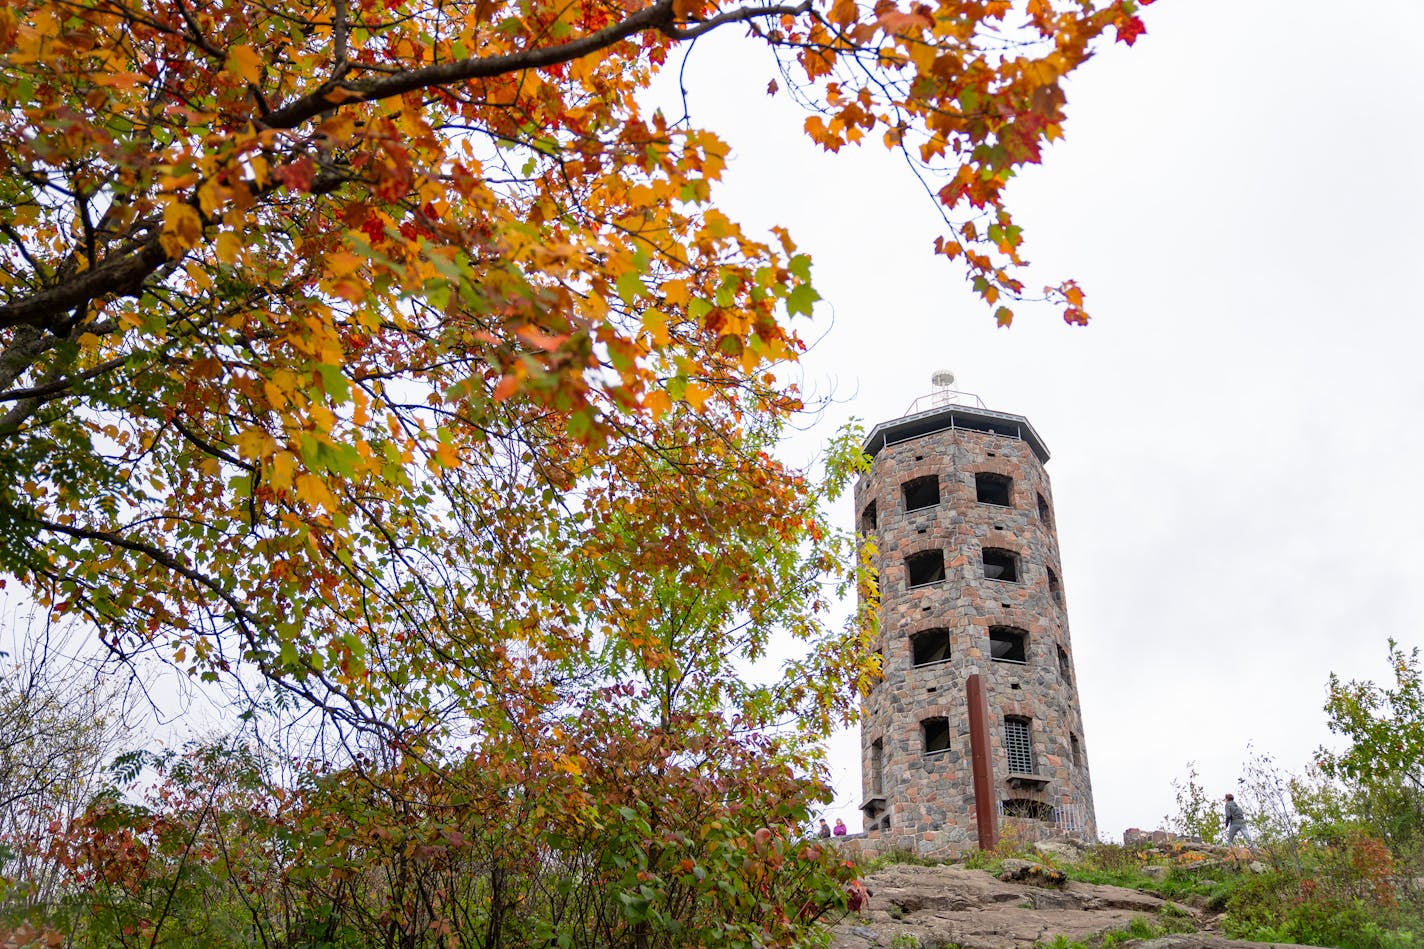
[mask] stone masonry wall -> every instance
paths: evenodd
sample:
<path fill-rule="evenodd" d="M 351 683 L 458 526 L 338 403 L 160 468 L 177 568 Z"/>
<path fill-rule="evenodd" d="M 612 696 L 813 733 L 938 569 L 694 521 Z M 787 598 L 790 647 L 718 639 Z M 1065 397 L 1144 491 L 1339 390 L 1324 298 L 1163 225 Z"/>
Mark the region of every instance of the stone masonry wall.
<path fill-rule="evenodd" d="M 883 678 L 863 701 L 862 744 L 865 800 L 884 799 L 884 809 L 877 819 L 867 810 L 867 844 L 904 847 L 926 853 L 955 853 L 977 846 L 965 682 L 970 673 L 980 673 L 987 697 L 995 792 L 1011 808 L 1029 808 L 1055 820 L 1012 821 L 1017 826 L 1043 824 L 1044 832 L 1068 830 L 1094 840 L 1096 835 L 1087 752 L 1076 688 L 1048 476 L 1029 444 L 1016 438 L 955 428 L 883 447 L 855 490 L 857 525 L 878 543 L 883 625 L 877 647 L 883 658 Z M 1035 773 L 1047 782 L 1010 782 L 1004 739 L 1006 715 L 1029 720 Z M 990 651 L 990 626 L 1013 627 L 1027 632 L 1027 662 L 994 661 Z M 912 636 L 937 628 L 949 631 L 949 659 L 916 667 L 912 662 Z M 944 553 L 945 578 L 909 588 L 906 557 L 937 549 Z M 975 472 L 991 472 L 1012 478 L 1011 507 L 982 503 L 976 499 Z M 1018 556 L 1019 578 L 1014 582 L 985 579 L 981 550 L 987 547 L 1012 551 Z M 932 507 L 906 512 L 902 484 L 925 475 L 938 478 L 940 501 Z M 938 717 L 948 719 L 948 749 L 925 754 L 921 722 Z M 876 528 L 868 531 L 862 514 L 875 502 Z M 872 747 L 881 742 L 878 789 Z"/>

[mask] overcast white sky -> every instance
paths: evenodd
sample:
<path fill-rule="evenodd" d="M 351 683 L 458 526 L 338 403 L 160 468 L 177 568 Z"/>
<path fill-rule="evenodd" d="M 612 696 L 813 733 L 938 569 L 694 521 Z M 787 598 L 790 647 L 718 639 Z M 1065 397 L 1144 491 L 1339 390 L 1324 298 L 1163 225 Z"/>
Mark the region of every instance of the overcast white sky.
<path fill-rule="evenodd" d="M 1424 318 L 1420 297 L 1424 177 L 1424 5 L 1412 0 L 1374 2 L 1366 19 L 1325 0 L 1161 0 L 1144 12 L 1149 31 L 1135 47 L 1109 46 L 1070 83 L 1067 134 L 1011 193 L 1042 281 L 1072 275 L 1084 285 L 1094 320 L 1088 329 L 1067 328 L 1050 308 L 1022 309 L 1013 329 L 999 331 L 953 269 L 930 253 L 937 215 L 907 170 L 879 147 L 827 156 L 798 133 L 803 116 L 790 102 L 766 97 L 767 62 L 732 36 L 700 40 L 686 71 L 693 122 L 719 131 L 734 148 L 721 206 L 753 229 L 782 223 L 814 257 L 827 336 L 804 361 L 811 390 L 839 398 L 813 433 L 787 450 L 804 456 L 851 415 L 870 423 L 900 416 L 938 367 L 949 367 L 992 408 L 1028 415 L 1049 446 L 1071 627 L 1101 833 L 1114 838 L 1127 826 L 1157 827 L 1174 806 L 1171 784 L 1193 760 L 1214 796 L 1233 790 L 1249 745 L 1298 770 L 1329 737 L 1322 708 L 1329 674 L 1384 679 L 1387 636 L 1412 646 L 1424 640 L 1424 502 L 1421 498 Z M 833 744 L 838 815 L 859 826 L 858 738 Z"/>

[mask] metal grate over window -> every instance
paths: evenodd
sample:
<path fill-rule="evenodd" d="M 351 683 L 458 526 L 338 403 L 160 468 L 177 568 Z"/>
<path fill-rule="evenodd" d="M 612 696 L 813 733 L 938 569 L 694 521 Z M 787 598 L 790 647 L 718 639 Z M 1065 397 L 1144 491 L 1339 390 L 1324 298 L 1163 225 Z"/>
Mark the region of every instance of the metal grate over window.
<path fill-rule="evenodd" d="M 1005 719 L 1004 725 L 1005 745 L 1008 761 L 1008 769 L 1010 773 L 1027 774 L 1035 774 L 1029 722 L 1021 719 Z"/>

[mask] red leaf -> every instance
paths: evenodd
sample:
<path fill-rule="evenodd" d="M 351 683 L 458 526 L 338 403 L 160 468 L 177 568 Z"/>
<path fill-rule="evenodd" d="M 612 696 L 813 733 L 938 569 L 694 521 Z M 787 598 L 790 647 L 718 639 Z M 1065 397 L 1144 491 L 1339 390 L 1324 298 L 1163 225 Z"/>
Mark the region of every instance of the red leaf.
<path fill-rule="evenodd" d="M 284 185 L 298 190 L 310 192 L 315 175 L 315 163 L 308 157 L 302 157 L 296 161 L 277 167 L 273 172 L 273 177 Z"/>
<path fill-rule="evenodd" d="M 1139 17 L 1133 16 L 1115 23 L 1118 40 L 1130 46 L 1134 44 L 1136 39 L 1147 31 L 1145 26 Z"/>

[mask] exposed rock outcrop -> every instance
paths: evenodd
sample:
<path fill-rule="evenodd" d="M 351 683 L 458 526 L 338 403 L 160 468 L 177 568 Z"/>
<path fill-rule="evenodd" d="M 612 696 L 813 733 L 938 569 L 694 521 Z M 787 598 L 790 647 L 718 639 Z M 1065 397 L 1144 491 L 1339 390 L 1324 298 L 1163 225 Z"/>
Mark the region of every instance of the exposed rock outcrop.
<path fill-rule="evenodd" d="M 1005 947 L 1030 947 L 1061 935 L 1073 941 L 1086 941 L 1099 934 L 1122 929 L 1136 917 L 1147 917 L 1154 922 L 1170 917 L 1202 928 L 1211 922 L 1198 910 L 1130 889 L 1068 881 L 1056 886 L 999 880 L 988 872 L 955 866 L 890 866 L 865 878 L 872 895 L 864 907 L 833 927 L 832 948 L 839 949 L 917 946 L 927 949 L 952 946 L 967 949 L 1001 949 Z M 1229 949 L 1248 946 L 1261 949 L 1265 944 L 1234 942 L 1208 932 L 1162 937 L 1138 945 L 1152 949 Z M 1029 867 L 1038 866 L 1027 861 L 1016 861 Z"/>

